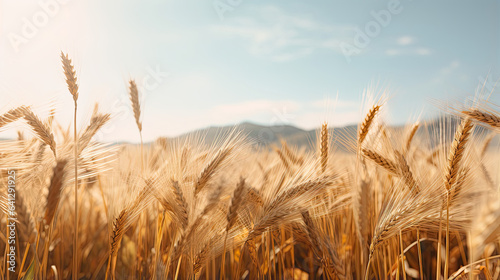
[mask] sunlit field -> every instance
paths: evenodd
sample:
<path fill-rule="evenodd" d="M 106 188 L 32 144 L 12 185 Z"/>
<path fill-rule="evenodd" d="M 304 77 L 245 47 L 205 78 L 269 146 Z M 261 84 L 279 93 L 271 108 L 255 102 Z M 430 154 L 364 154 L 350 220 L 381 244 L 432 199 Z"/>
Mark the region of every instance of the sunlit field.
<path fill-rule="evenodd" d="M 498 134 L 500 130 L 499 107 L 484 98 L 476 98 L 473 102 L 439 103 L 443 117 L 432 121 L 420 121 L 400 126 L 387 126 L 382 113 L 386 110 L 387 95 L 368 88 L 364 94 L 372 97 L 363 106 L 363 117 L 352 131 L 339 134 L 327 123 L 318 123 L 316 135 L 307 146 L 295 146 L 282 139 L 280 144 L 260 145 L 237 127 L 217 135 L 208 145 L 204 133 L 193 133 L 181 138 L 159 138 L 153 142 L 143 143 L 141 92 L 132 78 L 128 83 L 130 100 L 135 122 L 130 125 L 142 142 L 134 144 L 120 144 L 97 141 L 95 135 L 114 118 L 97 104 L 93 108 L 79 107 L 79 79 L 69 56 L 61 52 L 62 74 L 67 82 L 68 93 L 64 96 L 75 104 L 70 126 L 54 117 L 55 108 L 42 109 L 27 105 L 0 112 L 0 132 L 19 131 L 17 139 L 0 141 L 1 188 L 0 267 L 2 279 L 447 279 L 500 279 L 500 234 L 499 169 Z M 91 114 L 90 121 L 77 118 L 79 111 Z"/>

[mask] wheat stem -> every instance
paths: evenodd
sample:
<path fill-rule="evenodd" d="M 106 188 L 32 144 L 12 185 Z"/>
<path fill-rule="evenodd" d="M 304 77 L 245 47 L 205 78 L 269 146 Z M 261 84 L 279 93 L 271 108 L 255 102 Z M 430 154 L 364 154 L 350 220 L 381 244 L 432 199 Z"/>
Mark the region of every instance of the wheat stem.
<path fill-rule="evenodd" d="M 74 118 L 74 170 L 75 174 L 74 183 L 74 198 L 75 202 L 74 203 L 75 221 L 74 242 L 74 253 L 73 274 L 74 274 L 73 278 L 74 280 L 78 279 L 78 221 L 78 164 L 78 148 L 77 131 L 76 127 L 77 115 L 77 102 L 75 98 L 74 105 L 75 103 Z"/>

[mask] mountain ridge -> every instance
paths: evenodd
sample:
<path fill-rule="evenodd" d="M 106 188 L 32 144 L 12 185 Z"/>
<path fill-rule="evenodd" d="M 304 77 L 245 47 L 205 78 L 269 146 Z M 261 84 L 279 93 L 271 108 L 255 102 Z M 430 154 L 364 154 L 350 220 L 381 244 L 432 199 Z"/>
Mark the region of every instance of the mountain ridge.
<path fill-rule="evenodd" d="M 239 124 L 219 126 L 211 126 L 185 133 L 175 137 L 159 137 L 171 141 L 178 141 L 194 135 L 204 135 L 201 139 L 205 145 L 212 145 L 217 138 L 228 134 L 234 130 L 239 130 L 255 145 L 262 147 L 277 145 L 279 146 L 281 140 L 285 140 L 288 145 L 309 149 L 314 149 L 318 133 L 320 128 L 307 130 L 288 124 L 280 124 L 268 126 L 254 123 L 246 121 Z M 430 137 L 428 144 L 432 146 L 439 144 L 440 138 L 444 137 L 447 142 L 453 139 L 455 131 L 460 122 L 459 119 L 453 116 L 443 116 L 429 121 L 424 121 L 414 137 Z M 350 125 L 329 128 L 333 140 L 339 142 L 348 139 L 356 139 L 357 131 L 357 123 Z M 388 126 L 392 133 L 397 133 L 401 135 L 405 133 L 405 125 Z M 435 135 L 434 133 L 444 122 L 446 129 L 446 135 Z M 337 150 L 348 152 L 349 149 L 342 145 L 336 145 Z M 483 127 L 477 126 L 476 131 L 480 132 L 485 131 Z M 375 127 L 371 129 L 379 129 Z M 500 142 L 497 139 L 496 143 Z M 146 144 L 151 144 L 151 141 Z"/>

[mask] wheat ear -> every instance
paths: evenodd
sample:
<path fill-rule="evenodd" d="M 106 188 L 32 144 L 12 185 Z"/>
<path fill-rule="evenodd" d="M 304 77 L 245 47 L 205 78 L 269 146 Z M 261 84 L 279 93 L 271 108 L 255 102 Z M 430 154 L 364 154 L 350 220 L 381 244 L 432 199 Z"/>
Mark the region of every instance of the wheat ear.
<path fill-rule="evenodd" d="M 44 143 L 49 146 L 53 153 L 56 158 L 56 143 L 53 135 L 49 127 L 44 123 L 29 109 L 25 107 L 23 109 L 23 113 L 24 117 L 28 124 L 33 130 L 38 138 Z"/>
<path fill-rule="evenodd" d="M 328 126 L 326 122 L 322 125 L 322 126 L 320 134 L 320 153 L 321 171 L 323 174 L 326 170 L 328 160 L 329 146 L 329 139 Z"/>
<path fill-rule="evenodd" d="M 78 151 L 79 156 L 83 150 L 87 147 L 91 140 L 94 135 L 98 132 L 100 128 L 106 124 L 110 119 L 110 114 L 95 114 L 91 119 L 91 121 L 81 136 L 79 140 Z"/>
<path fill-rule="evenodd" d="M 364 156 L 365 156 L 373 161 L 377 164 L 385 169 L 389 172 L 395 175 L 398 175 L 397 168 L 395 164 L 390 160 L 386 158 L 374 151 L 364 148 L 362 150 Z"/>
<path fill-rule="evenodd" d="M 242 205 L 244 196 L 245 186 L 245 179 L 241 177 L 240 178 L 240 179 L 235 190 L 234 190 L 227 215 L 227 222 L 226 231 L 229 231 L 232 227 L 236 221 L 238 210 L 241 205 Z"/>
<path fill-rule="evenodd" d="M 0 128 L 10 123 L 15 121 L 20 118 L 24 116 L 24 113 L 27 108 L 28 107 L 22 106 L 15 108 L 10 110 L 6 113 L 0 116 Z"/>
<path fill-rule="evenodd" d="M 179 181 L 173 181 L 172 179 L 172 185 L 175 197 L 175 200 L 179 209 L 180 216 L 179 219 L 180 219 L 183 230 L 185 230 L 188 224 L 188 205 L 185 199 L 182 191 L 178 182 Z"/>
<path fill-rule="evenodd" d="M 134 80 L 130 80 L 129 83 L 129 93 L 133 111 L 135 120 L 138 128 L 141 133 L 142 129 L 142 122 L 140 121 L 141 109 L 139 101 L 139 93 L 137 87 L 137 86 Z"/>
<path fill-rule="evenodd" d="M 290 161 L 294 164 L 298 165 L 302 165 L 304 161 L 303 158 L 295 154 L 287 145 L 285 140 L 282 140 L 281 143 L 284 153 Z"/>
<path fill-rule="evenodd" d="M 241 177 L 238 183 L 236 188 L 233 193 L 230 204 L 228 212 L 226 217 L 227 221 L 226 232 L 224 241 L 223 254 L 221 265 L 222 278 L 224 279 L 225 273 L 225 267 L 226 245 L 228 233 L 232 226 L 233 226 L 237 219 L 238 210 L 241 205 L 243 200 L 243 196 L 245 189 L 245 179 Z"/>
<path fill-rule="evenodd" d="M 358 131 L 358 146 L 362 146 L 361 145 L 364 141 L 369 131 L 370 127 L 374 120 L 374 119 L 379 111 L 380 107 L 380 105 L 374 105 L 369 111 L 364 120 L 361 124 Z"/>
<path fill-rule="evenodd" d="M 139 94 L 137 86 L 134 80 L 130 79 L 132 80 L 129 80 L 129 93 L 133 111 L 136 124 L 138 128 L 140 136 L 140 151 L 141 167 L 141 171 L 144 172 L 143 146 L 142 131 L 142 123 L 140 119 L 141 111 L 141 109 L 139 99 Z"/>
<path fill-rule="evenodd" d="M 278 155 L 280 159 L 283 164 L 283 165 L 288 172 L 292 172 L 291 169 L 290 165 L 287 158 L 285 156 L 283 152 L 277 148 L 275 148 L 275 150 Z"/>
<path fill-rule="evenodd" d="M 130 226 L 144 209 L 150 204 L 151 200 L 151 195 L 154 189 L 152 185 L 151 181 L 146 181 L 146 185 L 142 188 L 140 193 L 131 204 L 127 205 L 119 214 L 113 223 L 113 228 L 112 233 L 110 239 L 110 249 L 109 253 L 108 266 L 106 272 L 106 280 L 110 274 L 111 279 L 115 279 L 116 258 L 123 235 Z"/>
<path fill-rule="evenodd" d="M 485 123 L 491 126 L 496 128 L 500 128 L 500 116 L 499 116 L 495 114 L 486 112 L 476 109 L 466 111 L 462 111 L 462 113 L 469 117 L 481 122 Z"/>
<path fill-rule="evenodd" d="M 226 158 L 228 157 L 232 150 L 232 147 L 226 147 L 220 149 L 215 156 L 209 163 L 202 171 L 197 180 L 195 184 L 195 193 L 196 195 L 204 188 Z"/>
<path fill-rule="evenodd" d="M 67 86 L 70 93 L 72 95 L 75 102 L 78 100 L 79 93 L 78 91 L 79 87 L 77 83 L 77 79 L 76 72 L 73 65 L 72 66 L 72 61 L 73 60 L 69 59 L 68 54 L 63 54 L 65 53 L 61 52 L 61 60 L 63 65 L 63 69 L 66 79 Z"/>
<path fill-rule="evenodd" d="M 64 169 L 67 163 L 67 160 L 59 160 L 53 170 L 53 173 L 50 184 L 47 198 L 46 209 L 44 219 L 46 224 L 50 225 L 55 215 L 61 196 L 63 185 L 64 176 L 65 174 Z"/>
<path fill-rule="evenodd" d="M 457 179 L 458 172 L 460 167 L 461 160 L 464 154 L 466 145 L 469 139 L 469 137 L 472 131 L 473 125 L 470 119 L 466 117 L 462 122 L 455 134 L 454 139 L 448 157 L 448 163 L 447 168 L 445 172 L 445 187 L 447 191 L 450 191 Z"/>
<path fill-rule="evenodd" d="M 409 133 L 406 140 L 405 148 L 404 152 L 407 153 L 409 150 L 413 139 L 416 133 L 420 126 L 420 123 L 418 122 L 414 124 L 409 132 Z"/>
<path fill-rule="evenodd" d="M 328 272 L 332 276 L 336 274 L 333 264 L 333 261 L 329 255 L 325 253 L 323 246 L 320 242 L 320 237 L 319 232 L 313 221 L 312 217 L 310 215 L 308 210 L 301 212 L 302 219 L 304 222 L 309 239 L 311 243 L 311 248 L 316 255 L 320 262 L 324 270 Z"/>
<path fill-rule="evenodd" d="M 418 194 L 420 191 L 419 187 L 415 179 L 405 158 L 402 154 L 397 151 L 395 151 L 395 153 L 398 165 L 397 165 L 399 169 L 400 175 L 405 183 L 408 187 L 412 193 L 414 195 Z"/>

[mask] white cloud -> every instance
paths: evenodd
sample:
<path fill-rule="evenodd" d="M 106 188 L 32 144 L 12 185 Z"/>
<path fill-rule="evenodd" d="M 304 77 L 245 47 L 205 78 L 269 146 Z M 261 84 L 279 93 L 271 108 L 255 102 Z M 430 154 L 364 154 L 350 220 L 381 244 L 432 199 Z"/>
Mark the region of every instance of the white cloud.
<path fill-rule="evenodd" d="M 427 48 L 410 48 L 412 49 L 404 48 L 390 48 L 385 51 L 385 54 L 389 56 L 411 55 L 426 56 L 432 54 L 431 50 Z"/>
<path fill-rule="evenodd" d="M 398 46 L 390 48 L 385 51 L 385 54 L 389 56 L 411 55 L 426 56 L 432 54 L 432 50 L 428 48 L 422 47 L 414 46 L 416 41 L 417 41 L 415 37 L 407 35 L 397 38 L 395 42 Z"/>
<path fill-rule="evenodd" d="M 429 55 L 431 54 L 431 50 L 426 48 L 418 48 L 415 52 L 417 53 L 415 54 L 422 55 Z"/>
<path fill-rule="evenodd" d="M 212 31 L 217 34 L 225 36 L 234 36 L 239 37 L 248 42 L 248 51 L 252 54 L 259 57 L 267 57 L 278 62 L 288 61 L 309 55 L 320 49 L 325 49 L 340 53 L 342 52 L 339 46 L 342 41 L 349 40 L 355 29 L 355 26 L 347 26 L 327 25 L 310 18 L 287 14 L 283 11 L 273 6 L 266 6 L 255 11 L 256 18 L 239 18 L 230 23 L 219 24 L 212 27 Z"/>
<path fill-rule="evenodd" d="M 410 45 L 414 43 L 415 42 L 415 38 L 411 36 L 402 36 L 397 39 L 397 44 L 403 46 Z"/>
<path fill-rule="evenodd" d="M 386 55 L 393 56 L 400 55 L 402 54 L 402 50 L 400 49 L 389 49 L 385 51 Z"/>
<path fill-rule="evenodd" d="M 440 71 L 441 74 L 449 74 L 451 73 L 460 66 L 460 62 L 457 60 L 453 60 L 450 64 L 442 68 Z"/>

